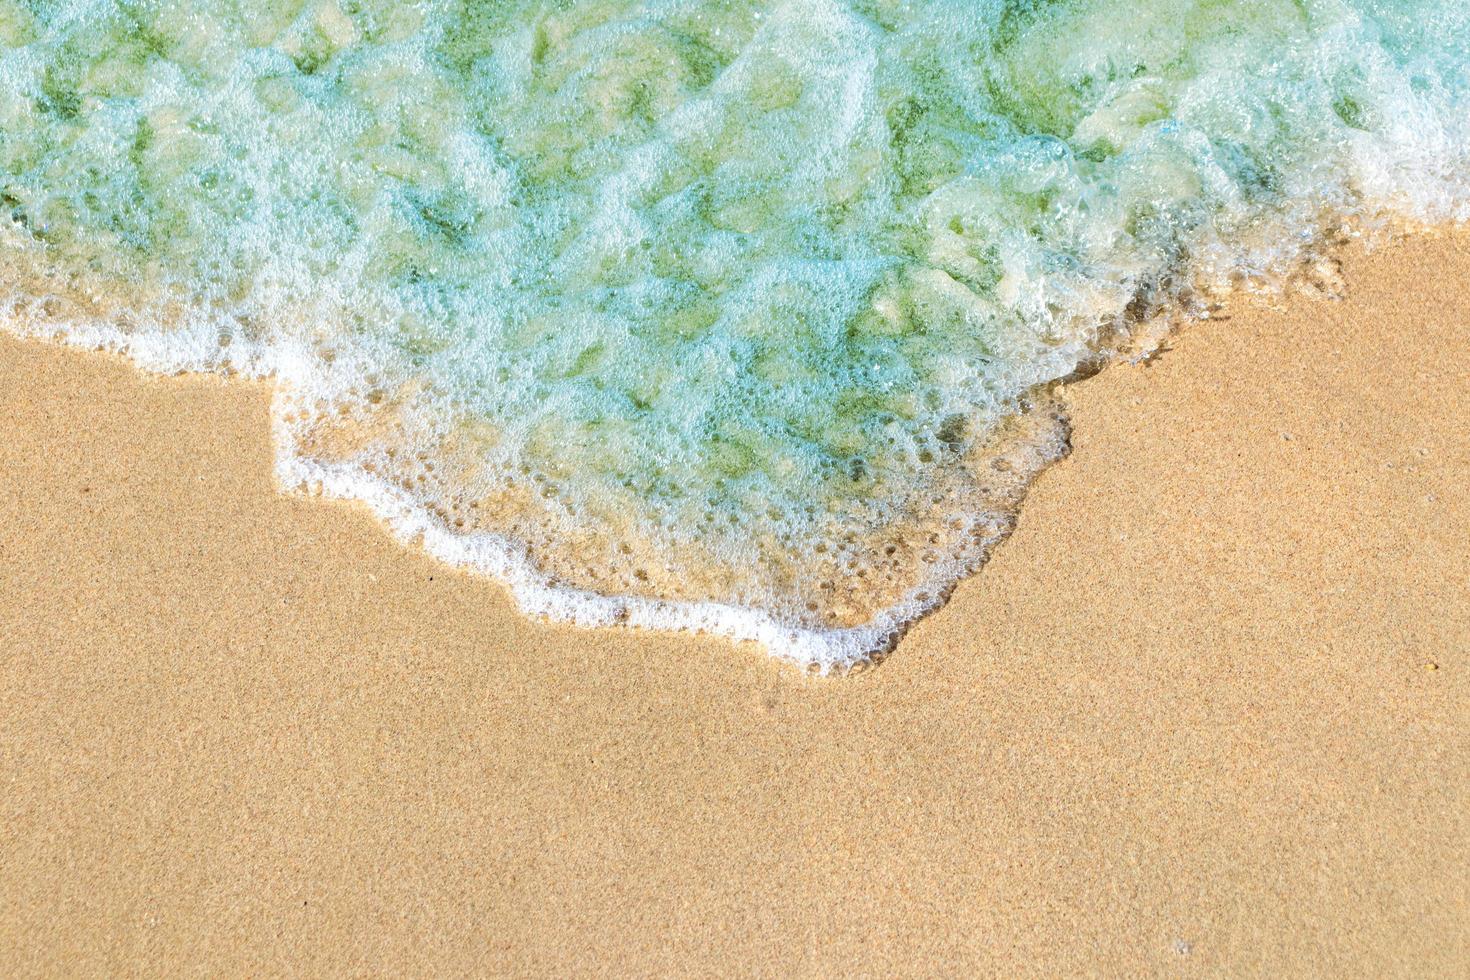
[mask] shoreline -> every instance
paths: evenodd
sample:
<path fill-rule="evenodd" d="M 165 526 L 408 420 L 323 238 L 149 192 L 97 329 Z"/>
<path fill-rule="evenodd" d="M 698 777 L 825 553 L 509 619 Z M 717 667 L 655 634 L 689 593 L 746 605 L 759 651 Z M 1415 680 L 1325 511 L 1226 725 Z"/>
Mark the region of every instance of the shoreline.
<path fill-rule="evenodd" d="M 1064 387 L 1074 448 L 1031 484 L 1015 533 L 877 668 L 847 679 L 811 680 L 752 647 L 708 637 L 548 625 L 523 617 L 501 586 L 397 545 L 365 507 L 276 492 L 264 386 L 211 376 L 147 377 L 117 358 L 0 336 L 0 393 L 13 437 L 0 451 L 0 615 L 5 703 L 19 707 L 0 730 L 0 778 L 4 778 L 0 945 L 23 974 L 194 966 L 224 971 L 687 970 L 736 961 L 759 973 L 1162 970 L 1434 973 L 1470 956 L 1470 750 L 1464 743 L 1470 675 L 1469 437 L 1454 423 L 1470 410 L 1470 235 L 1458 231 L 1344 256 L 1347 299 L 1232 300 L 1223 315 L 1172 334 L 1160 356 Z"/>
<path fill-rule="evenodd" d="M 1115 335 L 1106 350 L 1066 377 L 1036 387 L 1021 400 L 1024 407 L 1000 420 L 992 441 L 1006 428 L 1045 430 L 1050 416 L 1054 432 L 1007 440 L 991 454 L 1023 456 L 1020 476 L 997 494 L 999 511 L 986 510 L 977 524 L 991 527 L 977 553 L 949 557 L 945 565 L 974 563 L 972 572 L 949 570 L 922 580 L 900 601 L 858 625 L 822 629 L 790 627 L 763 609 L 708 600 L 697 601 L 597 592 L 558 582 L 523 553 L 519 545 L 494 533 L 460 533 L 404 490 L 355 464 L 312 459 L 293 446 L 294 437 L 272 409 L 270 423 L 276 487 L 282 494 L 331 500 L 365 508 L 388 534 L 405 547 L 416 548 L 451 569 L 486 579 L 511 595 L 518 610 L 530 621 L 589 629 L 611 628 L 680 636 L 712 637 L 737 646 L 754 645 L 782 664 L 820 676 L 848 674 L 878 666 L 892 654 L 915 626 L 944 607 L 953 591 L 978 574 L 1013 531 L 1034 480 L 1070 453 L 1071 422 L 1064 392 L 1114 367 L 1147 364 L 1163 353 L 1177 334 L 1212 319 L 1228 321 L 1234 307 L 1276 310 L 1292 298 L 1339 300 L 1346 287 L 1341 279 L 1339 254 L 1366 255 L 1416 238 L 1470 240 L 1470 226 L 1451 222 L 1439 225 L 1376 225 L 1356 233 L 1340 231 L 1325 235 L 1320 250 L 1306 253 L 1294 268 L 1223 295 L 1195 287 L 1171 302 L 1193 306 L 1194 312 L 1160 305 Z M 0 329 L 0 337 L 123 358 L 134 369 L 156 377 L 204 376 L 262 387 L 269 402 L 281 399 L 283 383 L 263 359 L 229 352 L 219 360 L 179 367 L 171 354 L 160 360 L 156 338 L 136 339 L 110 326 L 97 324 L 58 332 L 58 328 Z"/>

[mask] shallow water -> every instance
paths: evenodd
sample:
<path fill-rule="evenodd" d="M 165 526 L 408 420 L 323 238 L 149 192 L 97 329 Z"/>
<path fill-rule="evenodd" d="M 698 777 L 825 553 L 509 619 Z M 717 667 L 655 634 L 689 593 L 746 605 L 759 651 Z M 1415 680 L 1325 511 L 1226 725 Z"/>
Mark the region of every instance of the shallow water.
<path fill-rule="evenodd" d="M 229 369 L 277 377 L 278 470 L 284 482 L 361 498 L 439 555 L 499 575 L 527 609 L 583 622 L 702 628 L 763 642 L 772 652 L 816 667 L 846 666 L 882 649 L 977 565 L 1008 529 L 1031 476 L 1065 449 L 1065 426 L 1046 387 L 1109 354 L 1147 312 L 1289 274 L 1339 225 L 1470 217 L 1470 10 L 1454 0 L 1082 0 L 1071 2 L 621 2 L 42 2 L 0 2 L 0 320 L 12 329 L 125 349 L 151 369 Z"/>

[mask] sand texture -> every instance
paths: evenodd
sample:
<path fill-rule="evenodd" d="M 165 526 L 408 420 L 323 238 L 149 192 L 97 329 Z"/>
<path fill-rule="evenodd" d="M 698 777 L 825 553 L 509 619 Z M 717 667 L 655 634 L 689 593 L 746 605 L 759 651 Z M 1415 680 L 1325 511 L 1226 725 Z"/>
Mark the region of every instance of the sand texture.
<path fill-rule="evenodd" d="M 1151 363 L 1116 367 L 1068 389 L 1075 451 L 1036 482 L 1013 537 L 881 666 L 847 679 L 811 679 L 748 648 L 706 638 L 556 628 L 524 620 L 496 584 L 451 571 L 391 540 L 360 506 L 278 495 L 272 484 L 265 387 L 210 377 L 149 378 L 113 356 L 0 339 L 0 959 L 8 976 L 168 974 L 902 974 L 1465 975 L 1470 943 L 1470 238 L 1446 235 L 1344 259 L 1348 298 L 1234 303 L 1230 316 L 1188 327 Z"/>

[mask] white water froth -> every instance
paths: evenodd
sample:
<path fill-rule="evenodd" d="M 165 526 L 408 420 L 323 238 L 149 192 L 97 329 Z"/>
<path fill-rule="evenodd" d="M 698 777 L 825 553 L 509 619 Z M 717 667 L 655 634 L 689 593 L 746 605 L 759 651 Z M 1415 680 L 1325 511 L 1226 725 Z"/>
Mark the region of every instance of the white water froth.
<path fill-rule="evenodd" d="M 520 25 L 499 6 L 482 45 L 444 3 L 422 25 L 393 26 L 329 2 L 304 5 L 242 53 L 174 37 L 161 14 L 139 69 L 65 18 L 0 57 L 0 112 L 21 150 L 0 146 L 9 227 L 1 227 L 0 328 L 123 353 L 154 372 L 227 371 L 272 380 L 276 473 L 282 486 L 365 502 L 397 535 L 449 563 L 499 578 L 526 612 L 580 625 L 692 630 L 760 643 L 776 655 L 822 672 L 868 661 L 944 598 L 1009 531 L 1026 482 L 1065 451 L 1065 424 L 1045 401 L 1049 385 L 1133 342 L 1139 318 L 1201 296 L 1215 301 L 1243 283 L 1272 288 L 1318 252 L 1332 229 L 1470 218 L 1470 56 L 1454 48 L 1467 16 L 1447 3 L 1265 3 L 1212 13 L 1198 3 L 896 4 L 806 0 L 681 41 L 705 21 L 700 3 L 592 6 Z M 468 509 L 518 480 L 499 533 Z M 454 476 L 455 454 L 482 432 L 489 475 Z M 442 124 L 409 117 L 419 88 L 444 98 Z M 663 581 L 639 585 L 650 556 L 667 560 Z M 992 61 L 977 66 L 954 53 L 984 44 Z M 126 302 L 151 284 L 183 290 Z M 316 157 L 340 151 L 340 181 Z M 118 174 L 137 161 L 140 193 Z M 253 126 L 261 138 L 224 163 Z M 117 5 L 74 5 L 92 17 Z M 138 193 L 158 206 L 139 218 Z M 418 142 L 386 137 L 399 124 Z"/>

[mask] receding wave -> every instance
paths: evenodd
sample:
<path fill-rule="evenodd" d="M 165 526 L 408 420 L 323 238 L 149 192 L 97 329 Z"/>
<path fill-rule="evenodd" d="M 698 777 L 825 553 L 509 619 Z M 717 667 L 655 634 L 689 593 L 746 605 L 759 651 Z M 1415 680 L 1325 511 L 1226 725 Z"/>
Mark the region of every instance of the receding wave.
<path fill-rule="evenodd" d="M 1065 449 L 1066 425 L 1049 387 L 1121 349 L 1150 310 L 1290 274 L 1342 226 L 1470 216 L 1470 9 L 1456 0 L 792 0 L 788 2 L 425 0 L 0 1 L 0 318 L 10 330 L 121 349 L 158 371 L 225 369 L 273 377 L 280 479 L 363 500 L 439 556 L 498 575 L 528 610 L 584 623 L 703 629 L 761 642 L 776 654 L 823 669 L 865 660 L 938 603 L 1008 531 L 1030 478 Z"/>

